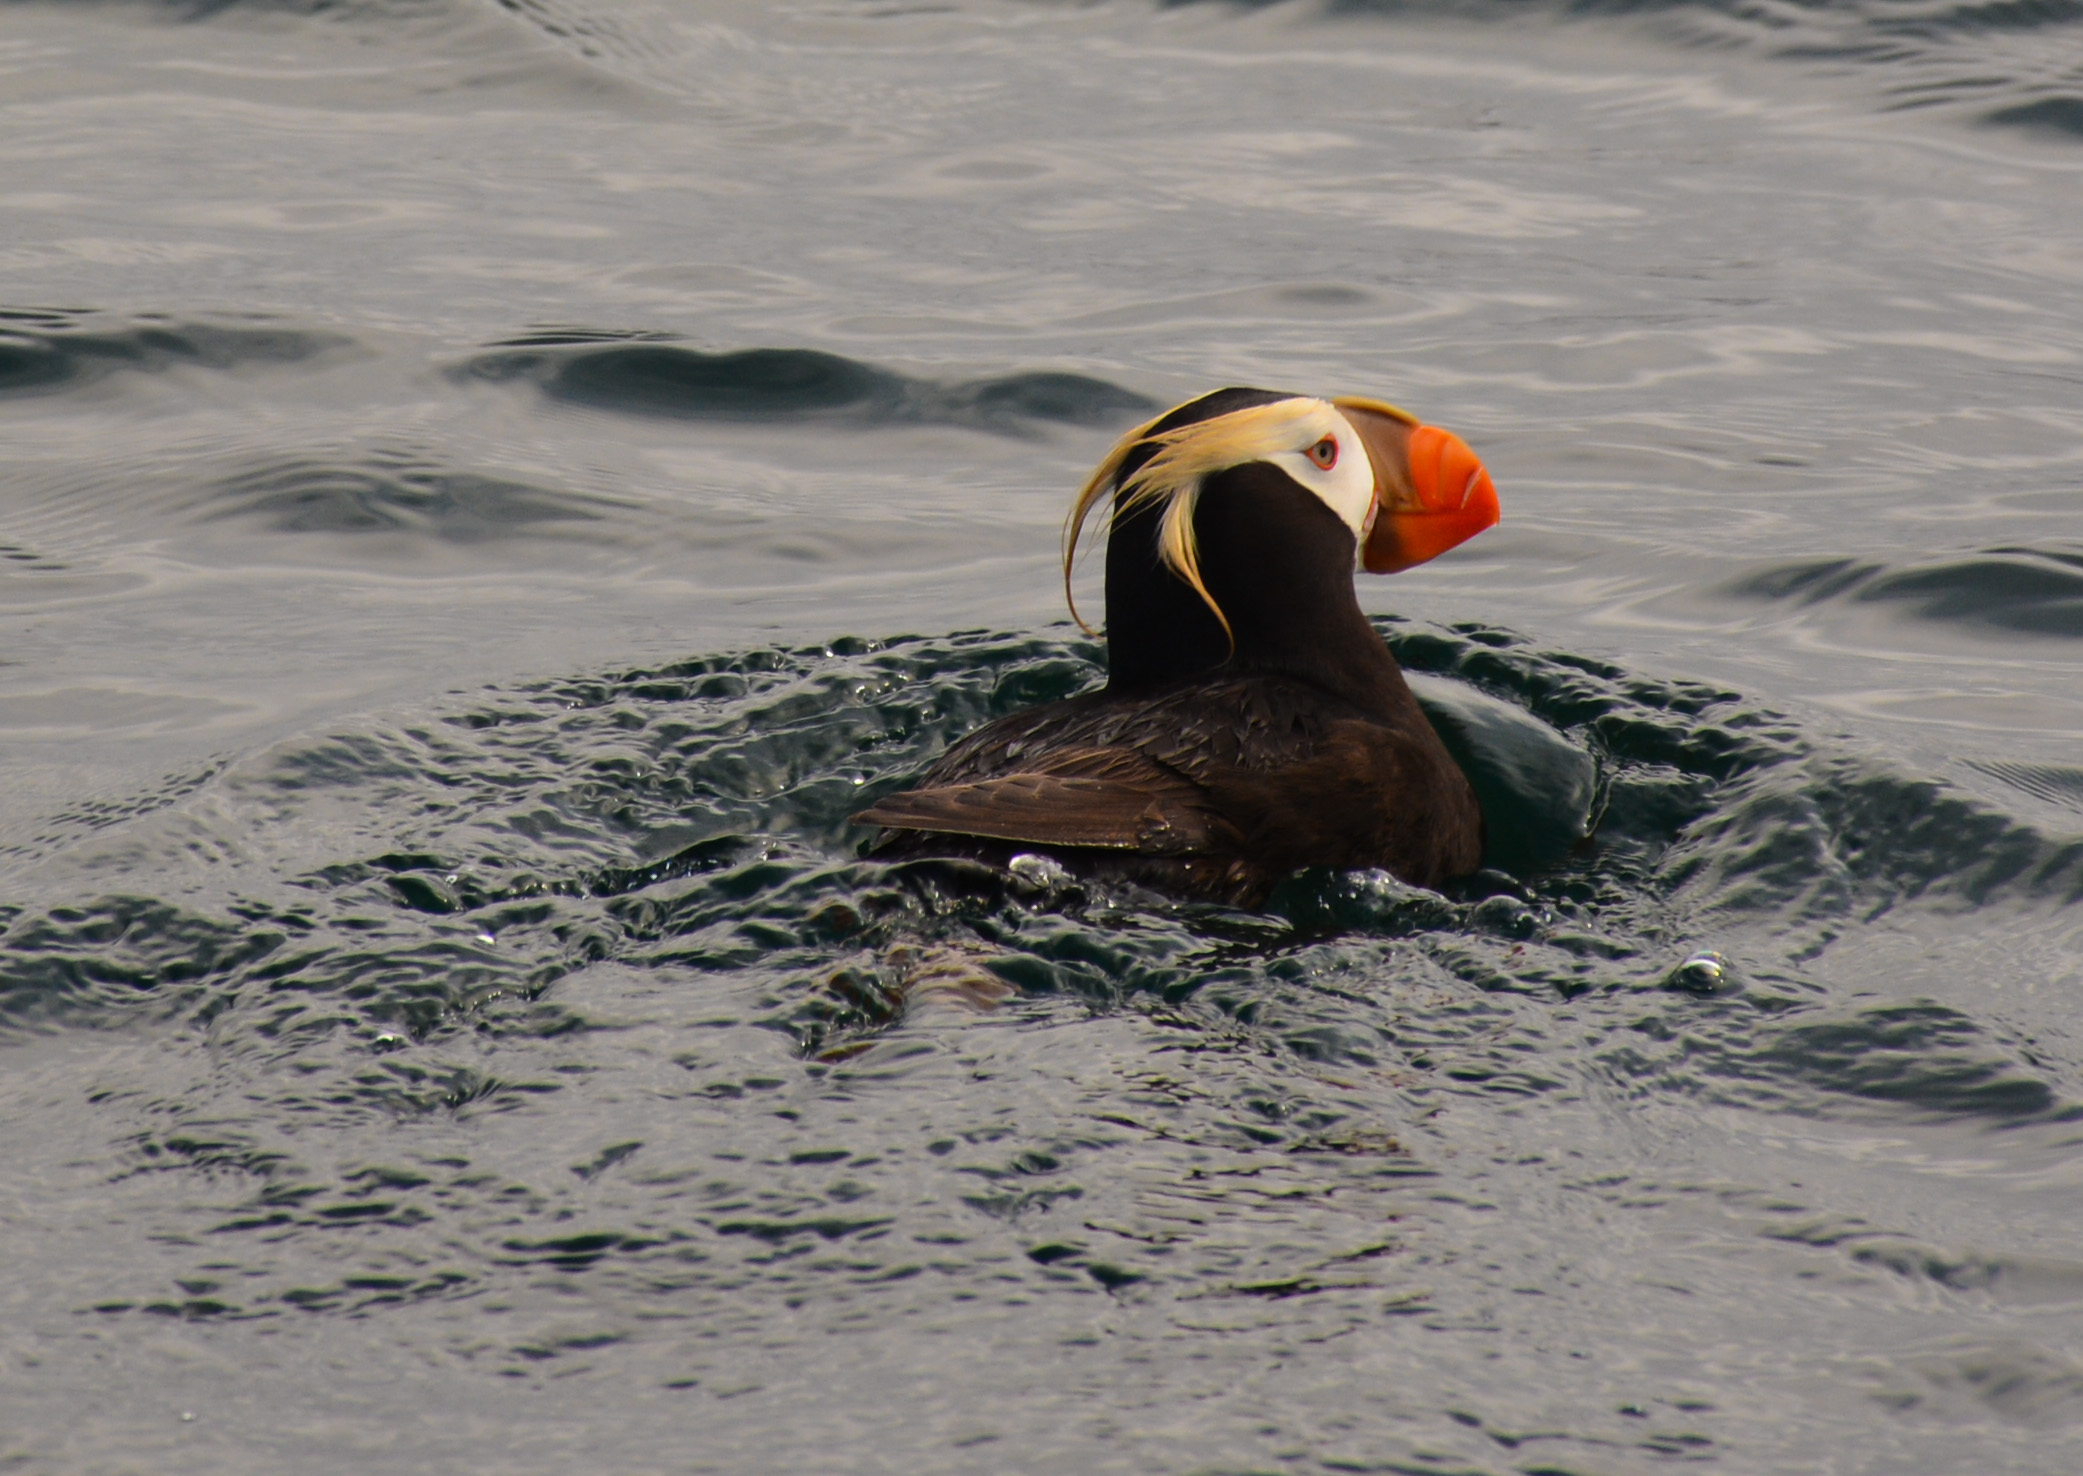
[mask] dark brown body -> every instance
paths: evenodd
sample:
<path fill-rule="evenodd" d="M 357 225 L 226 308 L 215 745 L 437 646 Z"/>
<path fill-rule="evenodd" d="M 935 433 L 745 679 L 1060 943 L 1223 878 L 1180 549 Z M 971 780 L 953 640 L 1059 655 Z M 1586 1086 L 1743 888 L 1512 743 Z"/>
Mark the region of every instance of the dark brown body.
<path fill-rule="evenodd" d="M 1102 690 L 1003 717 L 953 746 L 909 792 L 888 797 L 856 818 L 887 827 L 878 855 L 953 854 L 1003 861 L 1022 851 L 1050 855 L 1078 874 L 1119 877 L 1179 894 L 1254 905 L 1286 874 L 1304 866 L 1377 867 L 1424 886 L 1472 871 L 1480 864 L 1483 822 L 1472 790 L 1416 703 L 1391 653 L 1360 611 L 1353 591 L 1354 536 L 1332 511 L 1274 466 L 1252 462 L 1206 479 L 1194 519 L 1203 576 L 1230 623 L 1235 645 L 1200 598 L 1156 559 L 1155 514 L 1116 516 L 1108 544 L 1109 682 Z M 1218 414 L 1260 391 L 1223 391 L 1174 413 Z"/>

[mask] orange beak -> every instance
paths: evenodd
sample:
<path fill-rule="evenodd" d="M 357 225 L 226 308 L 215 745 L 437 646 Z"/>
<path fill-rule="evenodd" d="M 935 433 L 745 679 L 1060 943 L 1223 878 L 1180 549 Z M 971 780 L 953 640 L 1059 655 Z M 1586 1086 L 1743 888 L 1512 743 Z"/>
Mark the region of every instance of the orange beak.
<path fill-rule="evenodd" d="M 1397 408 L 1371 399 L 1339 398 L 1331 401 L 1358 430 L 1373 466 L 1375 481 L 1375 519 L 1362 550 L 1362 567 L 1374 573 L 1398 572 L 1429 560 L 1499 522 L 1500 509 L 1496 490 L 1485 468 L 1464 441 L 1450 432 L 1420 423 Z"/>

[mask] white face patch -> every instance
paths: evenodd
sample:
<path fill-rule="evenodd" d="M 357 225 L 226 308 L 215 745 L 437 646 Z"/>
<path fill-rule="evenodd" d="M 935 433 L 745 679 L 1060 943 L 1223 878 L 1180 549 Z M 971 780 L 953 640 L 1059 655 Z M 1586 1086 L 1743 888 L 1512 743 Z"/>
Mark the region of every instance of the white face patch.
<path fill-rule="evenodd" d="M 1343 415 L 1327 404 L 1323 406 L 1320 437 L 1309 444 L 1312 449 L 1327 437 L 1336 447 L 1331 466 L 1324 468 L 1307 447 L 1266 455 L 1262 459 L 1277 466 L 1320 498 L 1354 533 L 1357 560 L 1372 527 L 1376 507 L 1374 471 L 1366 448 L 1357 431 Z"/>

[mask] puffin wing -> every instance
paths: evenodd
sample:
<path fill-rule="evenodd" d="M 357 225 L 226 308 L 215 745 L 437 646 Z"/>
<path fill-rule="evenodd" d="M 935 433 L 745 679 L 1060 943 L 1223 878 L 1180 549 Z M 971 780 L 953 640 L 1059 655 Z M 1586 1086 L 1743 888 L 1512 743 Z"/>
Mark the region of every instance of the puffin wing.
<path fill-rule="evenodd" d="M 886 827 L 1036 844 L 1126 850 L 1149 854 L 1180 854 L 1205 849 L 1217 839 L 1220 822 L 1201 786 L 1130 748 L 1063 748 L 1038 757 L 1034 766 L 969 781 L 934 783 L 887 797 L 851 818 Z"/>

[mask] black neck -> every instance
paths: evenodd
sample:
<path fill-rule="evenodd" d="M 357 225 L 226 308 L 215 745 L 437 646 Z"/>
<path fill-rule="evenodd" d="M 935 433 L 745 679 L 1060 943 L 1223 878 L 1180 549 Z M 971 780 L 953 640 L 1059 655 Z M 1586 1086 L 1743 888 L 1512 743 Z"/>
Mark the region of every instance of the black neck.
<path fill-rule="evenodd" d="M 1203 580 L 1229 620 L 1235 649 L 1214 615 L 1188 583 L 1160 565 L 1157 553 L 1158 512 L 1147 508 L 1114 520 L 1107 551 L 1107 598 L 1110 693 L 1130 693 L 1212 674 L 1273 672 L 1310 682 L 1371 712 L 1402 712 L 1412 700 L 1396 662 L 1358 607 L 1353 585 L 1356 546 L 1352 531 L 1322 501 L 1275 466 L 1254 462 L 1207 478 L 1199 497 L 1194 521 Z"/>

